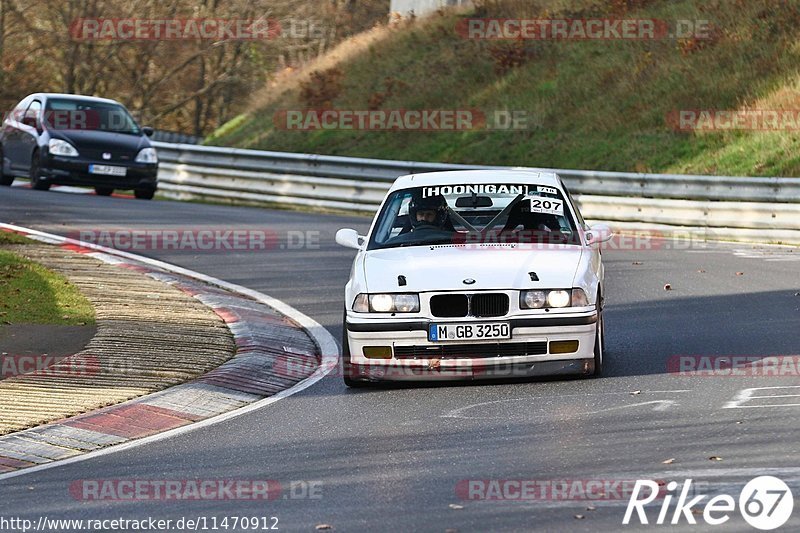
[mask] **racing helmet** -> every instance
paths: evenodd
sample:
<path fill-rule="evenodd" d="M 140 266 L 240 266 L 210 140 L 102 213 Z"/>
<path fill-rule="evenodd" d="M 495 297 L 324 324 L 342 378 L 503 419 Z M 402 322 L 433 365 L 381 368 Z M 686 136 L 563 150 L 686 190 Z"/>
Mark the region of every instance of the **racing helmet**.
<path fill-rule="evenodd" d="M 411 200 L 409 204 L 409 216 L 411 223 L 414 228 L 418 228 L 424 226 L 444 227 L 448 214 L 447 203 L 443 195 L 432 196 L 424 198 L 416 194 Z M 433 223 L 426 220 L 417 220 L 417 213 L 420 211 L 432 211 L 436 214 Z"/>

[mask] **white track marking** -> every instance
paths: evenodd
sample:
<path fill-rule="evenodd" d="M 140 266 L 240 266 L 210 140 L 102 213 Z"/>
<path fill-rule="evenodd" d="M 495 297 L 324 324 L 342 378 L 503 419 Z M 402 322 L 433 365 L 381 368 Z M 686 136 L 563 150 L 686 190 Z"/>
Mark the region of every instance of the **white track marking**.
<path fill-rule="evenodd" d="M 332 335 L 316 321 L 283 302 L 254 290 L 250 289 L 164 262 L 64 237 L 10 224 L 0 223 L 0 227 L 25 233 L 44 242 L 73 244 L 103 252 L 108 254 L 135 260 L 174 273 L 202 281 L 236 293 L 248 296 L 271 307 L 300 324 L 318 345 L 322 358 L 320 365 L 312 375 L 290 388 L 241 408 L 205 420 L 139 439 L 70 458 L 0 475 L 0 481 L 11 478 L 88 460 L 174 437 L 199 429 L 229 420 L 262 408 L 302 391 L 320 380 L 338 365 L 339 347 Z"/>
<path fill-rule="evenodd" d="M 530 397 L 522 397 L 524 398 L 503 399 L 477 403 L 451 410 L 441 415 L 440 418 L 453 418 L 477 420 L 480 419 L 492 419 L 501 417 L 483 416 L 472 416 L 466 413 L 470 410 L 480 407 L 502 403 L 522 401 L 529 402 L 536 400 Z M 593 411 L 576 411 L 573 416 L 583 416 L 603 413 L 616 410 L 649 405 L 656 405 L 652 410 L 662 412 L 679 404 L 673 400 L 652 400 L 637 403 L 610 407 Z M 543 414 L 530 416 L 533 419 L 549 418 L 553 416 L 559 416 L 564 413 L 555 413 L 551 414 Z M 549 396 L 546 398 L 558 398 L 564 396 L 590 396 L 594 394 L 572 395 L 563 395 Z M 631 393 L 599 393 L 608 395 L 615 394 L 623 394 L 628 395 Z M 671 392 L 689 392 L 687 391 L 668 391 Z"/>
<path fill-rule="evenodd" d="M 749 388 L 740 390 L 733 399 L 724 405 L 722 409 L 753 408 L 765 408 L 788 407 L 800 407 L 800 403 L 782 404 L 772 404 L 742 405 L 751 400 L 764 399 L 791 398 L 800 398 L 800 394 L 783 394 L 760 396 L 754 396 L 753 394 L 758 391 L 777 390 L 791 389 L 785 392 L 800 392 L 800 386 L 774 386 L 772 387 L 765 387 Z"/>

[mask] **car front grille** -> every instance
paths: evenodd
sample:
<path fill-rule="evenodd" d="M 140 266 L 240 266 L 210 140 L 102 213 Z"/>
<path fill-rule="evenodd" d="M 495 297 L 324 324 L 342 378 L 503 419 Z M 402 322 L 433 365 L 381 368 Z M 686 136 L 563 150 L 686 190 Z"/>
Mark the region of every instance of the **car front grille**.
<path fill-rule="evenodd" d="M 505 294 L 500 293 L 496 294 L 476 294 L 471 297 L 471 315 L 478 317 L 497 317 L 507 315 L 509 307 L 509 297 Z"/>
<path fill-rule="evenodd" d="M 451 294 L 435 295 L 431 297 L 430 302 L 432 316 L 443 318 L 448 318 L 472 316 L 477 317 L 499 317 L 507 314 L 509 307 L 509 297 L 502 293 L 481 293 L 472 295 L 462 294 Z"/>
<path fill-rule="evenodd" d="M 135 159 L 136 153 L 117 149 L 108 149 L 104 150 L 94 149 L 83 149 L 79 152 L 84 158 L 96 161 L 102 161 L 110 163 L 131 162 Z M 104 158 L 102 154 L 111 154 L 109 159 Z"/>
<path fill-rule="evenodd" d="M 466 344 L 423 346 L 395 346 L 393 356 L 397 359 L 428 359 L 432 358 L 443 359 L 453 359 L 507 357 L 533 355 L 547 355 L 547 342 L 517 342 L 512 343 Z"/>
<path fill-rule="evenodd" d="M 430 298 L 431 314 L 436 317 L 463 317 L 468 315 L 469 307 L 468 296 L 463 294 L 447 294 L 443 295 L 436 295 Z"/>

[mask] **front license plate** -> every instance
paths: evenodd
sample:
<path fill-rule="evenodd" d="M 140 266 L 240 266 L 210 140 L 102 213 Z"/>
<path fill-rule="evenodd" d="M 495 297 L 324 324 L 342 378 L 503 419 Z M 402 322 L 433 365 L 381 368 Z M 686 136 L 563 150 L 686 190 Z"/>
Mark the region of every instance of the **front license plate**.
<path fill-rule="evenodd" d="M 89 173 L 96 174 L 119 176 L 125 176 L 127 172 L 127 168 L 119 166 L 105 165 L 89 164 Z"/>
<path fill-rule="evenodd" d="M 434 342 L 476 340 L 496 340 L 511 339 L 510 327 L 508 323 L 472 323 L 470 324 L 429 324 L 429 341 Z"/>

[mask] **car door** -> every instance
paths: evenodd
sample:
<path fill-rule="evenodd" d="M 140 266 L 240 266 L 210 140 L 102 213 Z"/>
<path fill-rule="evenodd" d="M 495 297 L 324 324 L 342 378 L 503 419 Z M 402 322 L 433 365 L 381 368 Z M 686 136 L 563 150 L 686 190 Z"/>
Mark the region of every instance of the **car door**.
<path fill-rule="evenodd" d="M 25 97 L 4 120 L 3 125 L 3 132 L 2 145 L 5 168 L 7 170 L 19 170 L 21 164 L 20 149 L 20 144 L 23 133 L 20 128 L 22 120 L 31 100 L 30 97 Z"/>
<path fill-rule="evenodd" d="M 39 135 L 42 130 L 42 104 L 40 100 L 34 99 L 30 104 L 23 117 L 22 122 L 19 128 L 21 133 L 17 153 L 19 157 L 19 169 L 27 172 L 30 168 L 31 160 L 34 149 L 37 147 Z"/>

